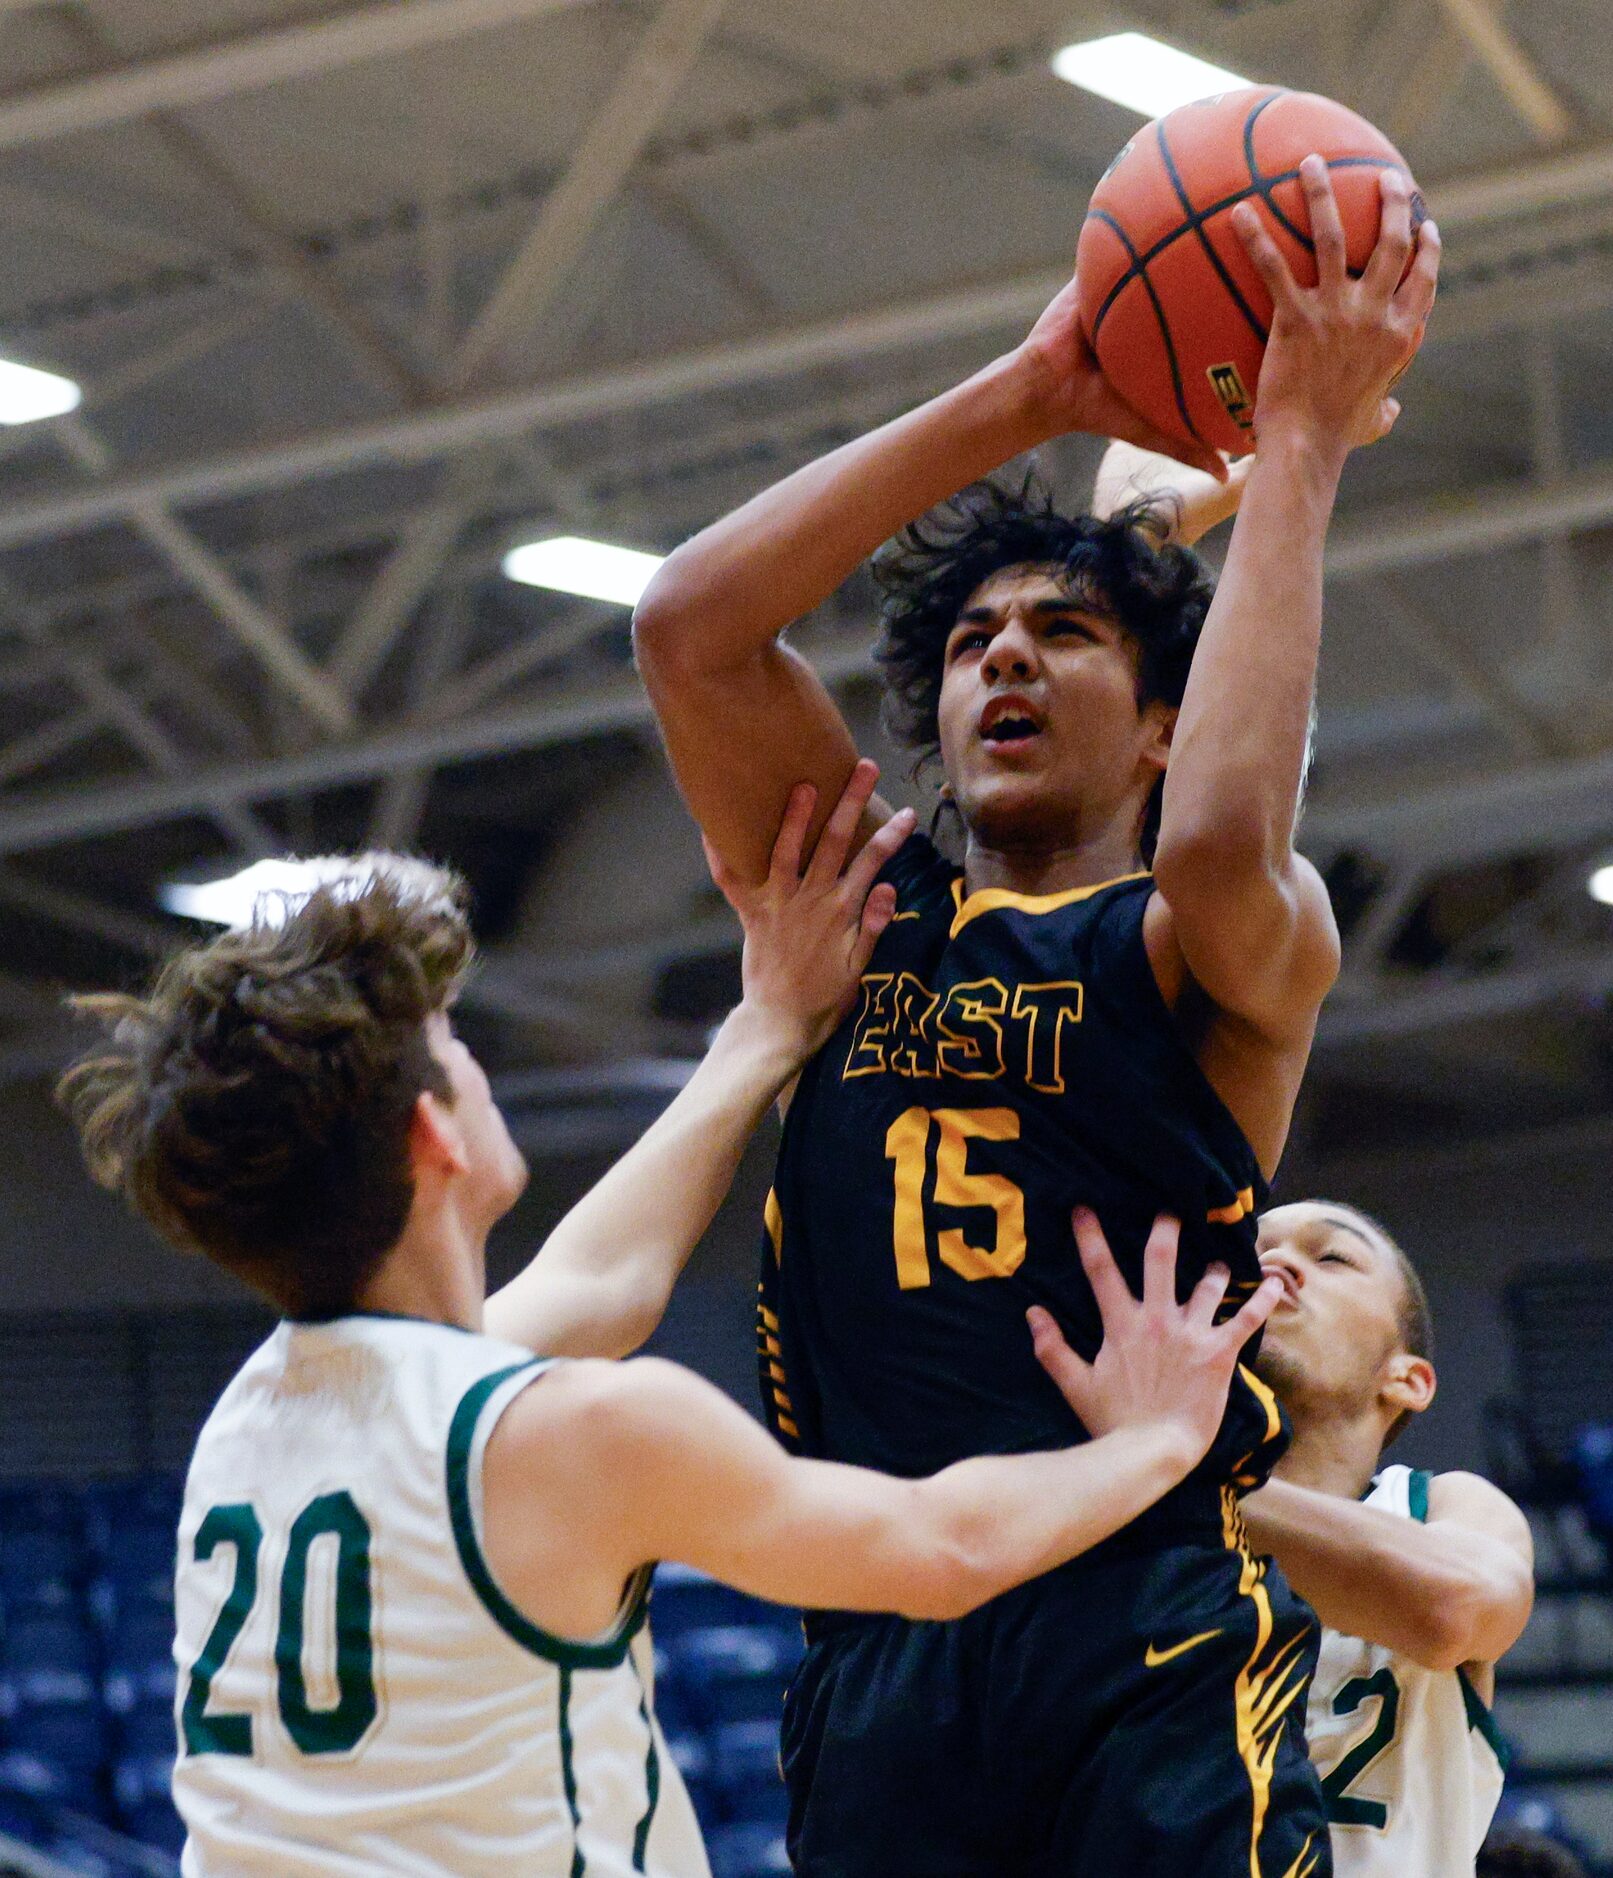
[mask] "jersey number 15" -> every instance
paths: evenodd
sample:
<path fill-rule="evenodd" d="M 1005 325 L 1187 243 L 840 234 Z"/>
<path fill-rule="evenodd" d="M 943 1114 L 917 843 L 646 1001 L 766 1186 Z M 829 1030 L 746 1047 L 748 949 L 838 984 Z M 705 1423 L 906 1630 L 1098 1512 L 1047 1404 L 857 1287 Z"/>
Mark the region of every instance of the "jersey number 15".
<path fill-rule="evenodd" d="M 929 1202 L 951 1208 L 989 1208 L 995 1215 L 994 1243 L 989 1247 L 974 1246 L 961 1228 L 936 1228 L 935 1245 L 941 1262 L 966 1280 L 1009 1277 L 1020 1268 L 1026 1253 L 1024 1192 L 1001 1173 L 969 1171 L 968 1155 L 971 1138 L 1002 1143 L 1020 1138 L 1020 1114 L 1011 1108 L 929 1110 L 913 1106 L 893 1121 L 886 1135 L 886 1158 L 894 1162 L 893 1238 L 899 1288 L 906 1290 L 927 1287 L 933 1281 L 928 1249 L 926 1187 L 929 1179 L 930 1141 L 935 1138 L 934 1173 Z"/>

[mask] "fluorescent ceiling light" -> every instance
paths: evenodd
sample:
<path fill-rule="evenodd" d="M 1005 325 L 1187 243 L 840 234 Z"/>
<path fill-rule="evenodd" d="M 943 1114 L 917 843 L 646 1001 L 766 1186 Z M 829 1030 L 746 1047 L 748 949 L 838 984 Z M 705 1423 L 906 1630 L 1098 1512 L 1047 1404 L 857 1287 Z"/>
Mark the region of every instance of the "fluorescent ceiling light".
<path fill-rule="evenodd" d="M 77 408 L 83 398 L 80 386 L 65 377 L 0 359 L 0 425 L 21 425 L 63 415 Z"/>
<path fill-rule="evenodd" d="M 1250 85 L 1250 81 L 1138 32 L 1127 32 L 1064 47 L 1051 58 L 1052 71 L 1061 79 L 1150 118 L 1161 116 L 1187 103 Z"/>
<path fill-rule="evenodd" d="M 503 558 L 503 571 L 512 581 L 628 606 L 635 605 L 664 557 L 569 535 L 532 542 L 514 548 Z"/>
<path fill-rule="evenodd" d="M 1592 873 L 1587 884 L 1591 896 L 1602 904 L 1613 906 L 1613 863 L 1601 867 Z"/>
<path fill-rule="evenodd" d="M 262 859 L 229 877 L 203 882 L 171 882 L 159 888 L 159 902 L 170 911 L 195 920 L 239 929 L 258 923 L 278 926 L 319 886 L 336 886 L 338 899 L 356 896 L 384 877 L 399 895 L 427 907 L 454 908 L 457 889 L 454 877 L 420 858 L 378 849 L 363 853 Z"/>

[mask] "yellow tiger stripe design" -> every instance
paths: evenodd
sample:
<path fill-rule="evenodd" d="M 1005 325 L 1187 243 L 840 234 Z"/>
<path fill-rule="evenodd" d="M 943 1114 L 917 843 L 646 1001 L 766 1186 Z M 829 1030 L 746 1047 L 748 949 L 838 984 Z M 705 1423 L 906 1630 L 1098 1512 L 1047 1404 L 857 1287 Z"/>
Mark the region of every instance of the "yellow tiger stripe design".
<path fill-rule="evenodd" d="M 764 1211 L 764 1222 L 774 1253 L 775 1263 L 781 1263 L 783 1247 L 783 1227 L 782 1210 L 775 1191 L 770 1189 L 767 1196 Z"/>
<path fill-rule="evenodd" d="M 1223 1542 L 1240 1556 L 1239 1596 L 1250 1598 L 1257 1616 L 1256 1644 L 1235 1683 L 1234 1694 L 1237 1747 L 1251 1783 L 1252 1815 L 1249 1878 L 1263 1878 L 1259 1850 L 1269 1808 L 1272 1781 L 1290 1710 L 1306 1689 L 1304 1632 L 1291 1639 L 1268 1661 L 1264 1660 L 1273 1639 L 1274 1621 L 1263 1563 L 1250 1552 L 1235 1489 L 1229 1484 L 1222 1487 Z M 1303 1878 L 1315 1865 L 1306 1863 L 1309 1844 L 1284 1878 Z"/>
<path fill-rule="evenodd" d="M 1298 1855 L 1282 1878 L 1310 1878 L 1316 1871 L 1320 1861 L 1321 1853 L 1319 1848 L 1313 1850 L 1315 1835 L 1311 1834 L 1307 1838 Z"/>

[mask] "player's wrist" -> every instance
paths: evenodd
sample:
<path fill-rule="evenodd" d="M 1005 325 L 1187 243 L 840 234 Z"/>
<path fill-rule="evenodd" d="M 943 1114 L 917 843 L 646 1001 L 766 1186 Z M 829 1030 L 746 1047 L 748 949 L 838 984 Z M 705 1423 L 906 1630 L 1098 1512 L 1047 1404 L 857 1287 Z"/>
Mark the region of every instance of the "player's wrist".
<path fill-rule="evenodd" d="M 1138 1461 L 1163 1492 L 1180 1483 L 1199 1463 L 1208 1451 L 1209 1439 L 1187 1418 L 1177 1415 L 1156 1415 L 1122 1425 L 1114 1431 L 1133 1449 Z"/>
<path fill-rule="evenodd" d="M 772 1077 L 782 1083 L 797 1072 L 817 1047 L 819 1026 L 810 1023 L 800 1012 L 747 992 L 725 1021 L 721 1034 L 731 1048 L 737 1051 L 765 1077 Z"/>
<path fill-rule="evenodd" d="M 1286 474 L 1300 476 L 1329 488 L 1336 486 L 1351 448 L 1348 426 L 1332 419 L 1326 414 L 1298 406 L 1257 413 L 1258 433 L 1257 444 L 1258 462 L 1279 465 Z"/>

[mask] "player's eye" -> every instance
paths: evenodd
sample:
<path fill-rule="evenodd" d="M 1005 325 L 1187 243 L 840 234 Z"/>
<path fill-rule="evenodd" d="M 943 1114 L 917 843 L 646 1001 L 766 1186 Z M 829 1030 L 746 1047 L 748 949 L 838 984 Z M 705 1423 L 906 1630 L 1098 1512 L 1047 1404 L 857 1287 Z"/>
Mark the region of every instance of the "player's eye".
<path fill-rule="evenodd" d="M 983 627 L 973 627 L 959 633 L 955 638 L 952 645 L 952 653 L 954 657 L 965 651 L 982 649 L 989 641 L 989 635 Z"/>

